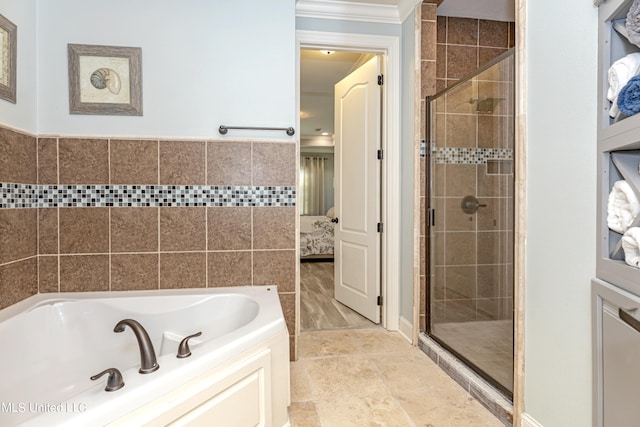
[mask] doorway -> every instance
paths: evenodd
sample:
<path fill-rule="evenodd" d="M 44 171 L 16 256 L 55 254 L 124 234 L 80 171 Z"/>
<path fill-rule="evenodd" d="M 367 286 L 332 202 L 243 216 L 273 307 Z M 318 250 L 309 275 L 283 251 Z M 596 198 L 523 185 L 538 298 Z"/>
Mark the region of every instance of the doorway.
<path fill-rule="evenodd" d="M 381 147 L 381 116 L 382 94 L 380 77 L 382 73 L 380 55 L 371 53 L 320 49 L 300 49 L 300 100 L 301 132 L 299 181 L 300 243 L 300 261 L 301 331 L 372 326 L 380 323 L 380 231 L 377 227 L 380 222 L 380 179 L 381 161 L 377 155 Z"/>
<path fill-rule="evenodd" d="M 381 281 L 380 292 L 384 303 L 381 307 L 381 325 L 390 330 L 397 330 L 399 322 L 398 303 L 398 283 L 399 267 L 396 258 L 390 259 L 385 255 L 390 251 L 397 254 L 399 246 L 399 190 L 399 155 L 398 150 L 399 130 L 399 39 L 395 37 L 304 31 L 298 30 L 297 35 L 297 47 L 299 52 L 303 49 L 319 49 L 383 55 L 386 72 L 381 124 L 383 129 L 381 145 L 386 154 L 382 167 L 381 201 L 380 218 L 385 227 L 380 237 L 380 247 L 381 261 L 379 265 Z M 300 267 L 297 279 L 297 298 L 301 297 L 300 278 Z M 298 80 L 298 102 L 300 102 L 300 81 Z M 300 62 L 298 62 L 298 79 L 300 78 Z M 299 321 L 297 326 L 298 332 L 301 326 Z M 298 121 L 298 129 L 302 127 Z M 299 103 L 298 110 L 302 110 Z"/>

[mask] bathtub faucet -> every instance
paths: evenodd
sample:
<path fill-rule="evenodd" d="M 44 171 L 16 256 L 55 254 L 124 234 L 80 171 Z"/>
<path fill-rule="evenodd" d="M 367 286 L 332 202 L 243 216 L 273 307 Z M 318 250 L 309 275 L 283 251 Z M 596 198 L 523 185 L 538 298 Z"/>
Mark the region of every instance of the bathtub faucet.
<path fill-rule="evenodd" d="M 141 366 L 138 373 L 145 374 L 156 371 L 159 367 L 156 357 L 155 350 L 147 332 L 141 324 L 135 320 L 131 319 L 123 319 L 117 323 L 114 329 L 114 332 L 122 332 L 125 330 L 125 326 L 129 326 L 135 335 L 139 346 L 141 361 Z"/>

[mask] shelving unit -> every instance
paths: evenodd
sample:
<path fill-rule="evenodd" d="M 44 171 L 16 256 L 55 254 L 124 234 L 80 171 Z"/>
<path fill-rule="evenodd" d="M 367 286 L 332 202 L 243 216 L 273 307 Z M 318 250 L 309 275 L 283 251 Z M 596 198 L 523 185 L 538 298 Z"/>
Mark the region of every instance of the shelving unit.
<path fill-rule="evenodd" d="M 624 252 L 621 245 L 622 234 L 609 229 L 607 221 L 608 200 L 615 181 L 625 180 L 640 200 L 640 114 L 614 119 L 609 116 L 611 103 L 607 98 L 608 84 L 608 70 L 613 63 L 631 53 L 640 52 L 640 48 L 629 41 L 624 23 L 633 0 L 604 0 L 599 6 L 599 71 L 598 96 L 599 102 L 597 158 L 599 175 L 598 190 L 596 279 L 592 281 L 593 357 L 593 425 L 599 427 L 616 427 L 620 425 L 636 425 L 640 409 L 635 402 L 625 397 L 635 379 L 640 378 L 640 360 L 624 363 L 621 355 L 640 347 L 640 327 L 633 328 L 634 318 L 640 326 L 640 269 L 629 265 L 624 260 Z M 640 226 L 640 216 L 635 218 L 631 226 Z M 622 319 L 619 312 L 621 310 L 635 309 L 625 314 Z"/>
<path fill-rule="evenodd" d="M 611 104 L 606 95 L 609 87 L 607 73 L 610 66 L 617 60 L 631 53 L 640 52 L 640 48 L 628 41 L 624 27 L 624 21 L 633 0 L 606 0 L 599 6 L 599 83 L 598 92 L 601 105 L 598 126 L 598 168 L 600 179 L 598 190 L 599 211 L 597 221 L 599 225 L 598 232 L 598 251 L 596 269 L 597 277 L 640 296 L 640 269 L 627 265 L 624 261 L 624 254 L 621 247 L 622 235 L 609 229 L 607 225 L 607 207 L 609 194 L 615 182 L 622 179 L 628 182 L 640 199 L 640 114 L 615 120 L 608 116 Z M 636 218 L 633 225 L 640 225 L 640 218 Z"/>

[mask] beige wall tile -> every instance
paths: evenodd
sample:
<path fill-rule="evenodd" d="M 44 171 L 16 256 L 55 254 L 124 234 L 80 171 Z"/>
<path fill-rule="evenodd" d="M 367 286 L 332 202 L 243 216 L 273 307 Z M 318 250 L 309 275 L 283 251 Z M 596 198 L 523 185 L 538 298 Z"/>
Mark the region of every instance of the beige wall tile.
<path fill-rule="evenodd" d="M 424 21 L 435 21 L 437 18 L 436 14 L 437 12 L 437 2 L 434 1 L 431 5 L 429 2 L 423 2 L 421 6 L 421 20 Z M 421 24 L 424 25 L 424 23 Z"/>
<path fill-rule="evenodd" d="M 108 155 L 108 140 L 98 139 L 79 139 L 61 138 L 58 143 L 59 161 L 59 184 L 106 184 L 109 182 Z"/>
<path fill-rule="evenodd" d="M 37 209 L 0 209 L 0 264 L 37 255 Z"/>
<path fill-rule="evenodd" d="M 479 61 L 479 67 L 481 67 L 486 64 L 487 64 L 500 55 L 506 52 L 508 49 L 492 48 L 486 48 L 482 47 L 478 49 Z"/>
<path fill-rule="evenodd" d="M 421 80 L 421 93 L 422 97 L 430 96 L 436 94 L 436 61 L 421 61 L 421 67 L 422 71 L 421 72 L 423 77 Z"/>
<path fill-rule="evenodd" d="M 158 267 L 159 261 L 159 254 L 131 254 L 115 255 L 111 256 L 111 291 L 136 290 L 159 289 L 159 271 Z"/>
<path fill-rule="evenodd" d="M 36 138 L 29 136 L 4 128 L 0 128 L 0 182 L 4 182 L 28 184 L 34 184 L 37 182 L 36 153 Z"/>
<path fill-rule="evenodd" d="M 205 185 L 206 181 L 205 170 L 205 143 L 198 141 L 160 141 L 160 185 Z"/>
<path fill-rule="evenodd" d="M 457 232 L 455 233 L 447 233 L 446 240 L 445 262 L 447 266 L 455 265 L 468 265 L 477 263 L 476 250 L 476 232 Z M 477 252 L 480 252 L 479 247 Z"/>
<path fill-rule="evenodd" d="M 39 249 L 39 254 L 58 254 L 58 208 L 38 208 L 38 229 L 39 237 L 38 241 Z"/>
<path fill-rule="evenodd" d="M 145 207 L 138 208 L 111 208 L 111 252 L 153 252 L 158 251 L 158 216 L 159 208 Z"/>
<path fill-rule="evenodd" d="M 441 43 L 443 44 L 447 42 L 447 17 L 443 16 L 437 16 L 437 43 Z"/>
<path fill-rule="evenodd" d="M 436 60 L 436 40 L 437 38 L 436 33 L 437 27 L 436 22 L 431 22 L 422 20 L 421 43 L 421 60 Z"/>
<path fill-rule="evenodd" d="M 445 267 L 446 275 L 446 292 L 445 299 L 470 299 L 476 297 L 476 284 L 477 270 L 475 265 L 467 266 L 451 266 Z"/>
<path fill-rule="evenodd" d="M 462 197 L 475 193 L 476 185 L 476 165 L 462 164 L 447 164 L 445 170 L 446 193 L 448 197 Z"/>
<path fill-rule="evenodd" d="M 295 305 L 295 293 L 280 293 L 279 296 L 280 302 L 283 312 L 289 333 L 291 336 L 295 335 L 296 316 Z"/>
<path fill-rule="evenodd" d="M 470 18 L 448 17 L 447 20 L 447 43 L 452 44 L 478 46 L 478 20 Z"/>
<path fill-rule="evenodd" d="M 478 50 L 476 47 L 455 45 L 449 44 L 447 47 L 447 79 L 458 79 L 466 77 L 476 70 L 478 67 Z"/>
<path fill-rule="evenodd" d="M 94 208 L 59 208 L 59 215 L 60 239 L 60 254 L 88 253 L 109 253 L 109 208 Z"/>
<path fill-rule="evenodd" d="M 295 186 L 296 150 L 295 144 L 289 143 L 253 143 L 253 185 L 260 186 Z"/>
<path fill-rule="evenodd" d="M 215 141 L 207 143 L 207 185 L 251 185 L 252 144 L 248 142 Z"/>
<path fill-rule="evenodd" d="M 42 293 L 59 292 L 58 257 L 57 255 L 50 256 L 42 255 L 38 257 L 38 281 L 39 292 Z"/>
<path fill-rule="evenodd" d="M 295 207 L 255 207 L 253 210 L 253 245 L 254 249 L 295 249 Z"/>
<path fill-rule="evenodd" d="M 202 288 L 206 287 L 206 256 L 205 252 L 194 252 L 190 253 L 160 253 L 160 289 L 185 288 Z"/>
<path fill-rule="evenodd" d="M 58 161 L 58 142 L 56 138 L 38 138 L 38 184 L 58 184 L 58 171 L 57 167 Z"/>
<path fill-rule="evenodd" d="M 110 172 L 112 184 L 145 184 L 149 185 L 158 184 L 158 141 L 154 140 L 111 140 L 110 145 Z"/>
<path fill-rule="evenodd" d="M 208 231 L 208 250 L 230 250 L 251 249 L 252 242 L 251 241 L 252 230 L 251 207 L 211 207 L 207 208 L 208 222 L 207 220 Z"/>
<path fill-rule="evenodd" d="M 206 250 L 206 207 L 164 207 L 160 209 L 160 251 L 202 251 Z"/>
<path fill-rule="evenodd" d="M 295 292 L 295 267 L 296 263 L 294 250 L 281 250 L 279 251 L 254 251 L 253 256 L 253 285 L 277 285 L 279 293 L 284 293 Z"/>
<path fill-rule="evenodd" d="M 61 292 L 76 292 L 105 291 L 109 290 L 109 255 L 64 255 L 60 257 L 60 288 Z"/>
<path fill-rule="evenodd" d="M 483 20 L 479 20 L 479 46 L 485 46 L 503 48 L 507 48 L 509 44 L 509 23 L 499 21 Z"/>
<path fill-rule="evenodd" d="M 36 256 L 17 262 L 0 266 L 0 308 L 4 308 L 20 301 L 38 292 L 37 275 L 37 258 Z"/>
<path fill-rule="evenodd" d="M 247 286 L 251 285 L 252 279 L 252 255 L 249 250 L 244 252 L 210 252 L 207 254 L 208 270 L 208 287 L 241 286 Z"/>
<path fill-rule="evenodd" d="M 447 79 L 447 58 L 446 54 L 447 52 L 447 48 L 446 44 L 437 44 L 436 49 L 436 79 Z"/>

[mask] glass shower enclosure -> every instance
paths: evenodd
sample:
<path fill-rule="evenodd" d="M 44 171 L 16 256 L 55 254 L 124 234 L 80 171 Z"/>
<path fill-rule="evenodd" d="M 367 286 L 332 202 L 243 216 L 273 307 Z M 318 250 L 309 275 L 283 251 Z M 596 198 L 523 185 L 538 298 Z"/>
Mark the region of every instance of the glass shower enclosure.
<path fill-rule="evenodd" d="M 427 129 L 426 217 L 428 221 L 426 269 L 428 276 L 426 330 L 429 335 L 511 399 L 513 391 L 513 309 L 514 175 L 514 53 L 512 48 L 472 75 L 426 99 Z"/>

